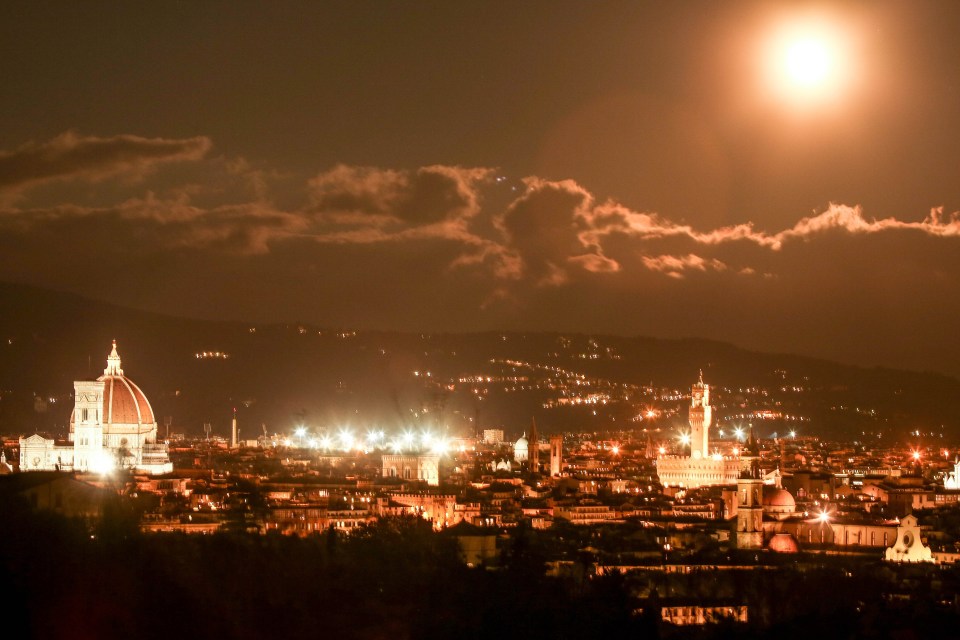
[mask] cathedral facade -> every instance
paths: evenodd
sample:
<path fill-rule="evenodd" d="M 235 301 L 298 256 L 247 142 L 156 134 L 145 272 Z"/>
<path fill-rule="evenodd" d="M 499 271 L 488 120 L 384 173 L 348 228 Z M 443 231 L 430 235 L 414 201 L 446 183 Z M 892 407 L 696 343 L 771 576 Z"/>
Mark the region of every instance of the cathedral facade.
<path fill-rule="evenodd" d="M 166 443 L 157 443 L 157 424 L 151 405 L 140 388 L 124 375 L 115 340 L 103 375 L 95 380 L 74 381 L 74 408 L 70 418 L 68 440 L 65 444 L 36 434 L 20 440 L 20 471 L 44 471 L 55 470 L 85 472 L 106 472 L 118 468 L 151 474 L 170 473 L 173 468 L 169 458 Z"/>

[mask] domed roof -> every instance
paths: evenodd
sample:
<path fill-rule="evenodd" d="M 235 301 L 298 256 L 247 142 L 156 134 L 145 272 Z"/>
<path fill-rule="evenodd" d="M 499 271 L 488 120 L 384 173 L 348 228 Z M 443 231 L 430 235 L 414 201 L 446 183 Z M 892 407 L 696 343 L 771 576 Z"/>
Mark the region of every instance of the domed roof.
<path fill-rule="evenodd" d="M 771 507 L 795 509 L 796 505 L 794 497 L 786 489 L 780 488 L 764 493 L 762 503 L 764 507 Z"/>
<path fill-rule="evenodd" d="M 798 544 L 791 534 L 784 532 L 778 532 L 773 536 L 769 542 L 768 547 L 771 551 L 779 553 L 798 553 L 799 549 Z"/>
<path fill-rule="evenodd" d="M 109 433 L 112 426 L 153 426 L 156 421 L 152 408 L 144 393 L 135 383 L 123 375 L 120 357 L 114 340 L 104 373 L 96 381 L 104 383 L 103 400 L 100 419 L 106 433 Z M 70 425 L 72 431 L 75 419 L 71 414 Z"/>
<path fill-rule="evenodd" d="M 529 447 L 528 442 L 524 434 L 515 444 L 515 448 L 521 448 L 525 449 Z"/>

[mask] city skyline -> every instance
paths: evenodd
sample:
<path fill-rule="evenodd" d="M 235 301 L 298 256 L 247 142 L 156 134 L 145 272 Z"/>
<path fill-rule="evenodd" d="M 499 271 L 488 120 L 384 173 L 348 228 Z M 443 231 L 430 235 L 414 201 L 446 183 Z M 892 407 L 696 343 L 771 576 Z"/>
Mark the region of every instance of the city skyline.
<path fill-rule="evenodd" d="M 960 347 L 950 337 L 959 308 L 960 150 L 956 145 L 960 8 L 939 3 L 783 3 L 663 6 L 655 3 L 360 3 L 262 6 L 251 3 L 146 6 L 13 3 L 2 8 L 5 117 L 0 125 L 0 278 L 174 315 L 412 331 L 541 330 L 717 339 L 758 350 L 799 353 L 852 363 L 960 373 Z M 790 37 L 818 67 L 791 68 Z"/>

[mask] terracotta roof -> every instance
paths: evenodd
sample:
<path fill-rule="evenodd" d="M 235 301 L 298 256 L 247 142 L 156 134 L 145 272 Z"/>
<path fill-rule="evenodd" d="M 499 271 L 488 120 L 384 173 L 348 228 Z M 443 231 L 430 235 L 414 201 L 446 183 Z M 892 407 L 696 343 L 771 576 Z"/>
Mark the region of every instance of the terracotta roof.
<path fill-rule="evenodd" d="M 780 489 L 776 489 L 764 494 L 762 502 L 763 506 L 778 507 L 788 507 L 792 509 L 796 507 L 795 499 L 787 490 L 782 488 Z"/>
<path fill-rule="evenodd" d="M 795 553 L 799 552 L 799 547 L 793 536 L 785 532 L 777 532 L 771 539 L 767 547 L 772 551 L 779 553 Z"/>
<path fill-rule="evenodd" d="M 145 396 L 138 386 L 124 376 L 113 376 L 103 375 L 98 380 L 104 382 L 104 389 L 102 421 L 104 425 L 119 424 L 153 424 L 155 420 L 152 409 Z"/>

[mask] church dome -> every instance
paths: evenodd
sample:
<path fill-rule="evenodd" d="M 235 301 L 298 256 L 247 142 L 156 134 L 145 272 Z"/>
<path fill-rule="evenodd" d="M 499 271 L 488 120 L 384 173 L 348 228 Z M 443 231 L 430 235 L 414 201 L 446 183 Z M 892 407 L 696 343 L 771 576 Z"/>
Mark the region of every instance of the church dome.
<path fill-rule="evenodd" d="M 779 488 L 768 492 L 764 492 L 762 503 L 763 507 L 778 511 L 794 511 L 796 508 L 795 498 L 785 489 Z"/>
<path fill-rule="evenodd" d="M 768 547 L 771 551 L 779 553 L 798 553 L 799 549 L 798 544 L 791 534 L 784 532 L 777 532 L 771 539 L 768 544 Z"/>
<path fill-rule="evenodd" d="M 525 462 L 529 459 L 530 451 L 528 441 L 524 434 L 521 438 L 517 440 L 514 446 L 514 459 L 519 463 Z"/>
<path fill-rule="evenodd" d="M 98 378 L 98 382 L 104 382 L 102 418 L 102 424 L 106 427 L 113 425 L 150 425 L 155 423 L 153 411 L 146 397 L 137 385 L 123 375 L 120 358 L 114 340 L 104 374 Z"/>
<path fill-rule="evenodd" d="M 137 431 L 154 426 L 156 422 L 152 408 L 144 393 L 132 380 L 124 376 L 115 341 L 114 340 L 104 373 L 96 381 L 104 383 L 102 407 L 100 411 L 100 421 L 106 433 L 110 433 L 113 427 L 135 427 Z M 70 425 L 71 431 L 74 431 L 75 416 L 71 414 Z"/>
<path fill-rule="evenodd" d="M 152 409 L 147 399 L 139 387 L 130 380 L 122 376 L 102 376 L 97 380 L 104 381 L 103 422 L 105 426 L 115 424 L 153 424 L 155 420 Z"/>

